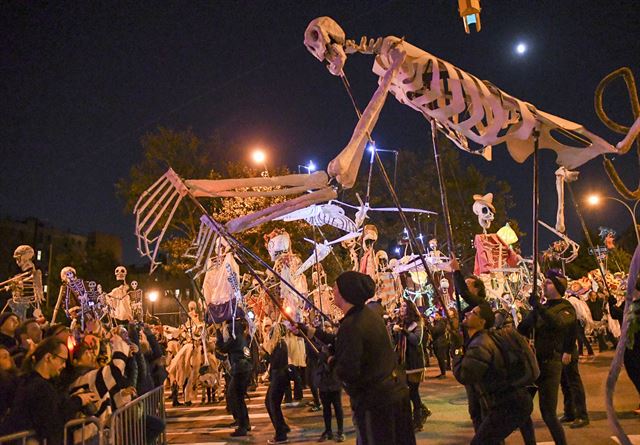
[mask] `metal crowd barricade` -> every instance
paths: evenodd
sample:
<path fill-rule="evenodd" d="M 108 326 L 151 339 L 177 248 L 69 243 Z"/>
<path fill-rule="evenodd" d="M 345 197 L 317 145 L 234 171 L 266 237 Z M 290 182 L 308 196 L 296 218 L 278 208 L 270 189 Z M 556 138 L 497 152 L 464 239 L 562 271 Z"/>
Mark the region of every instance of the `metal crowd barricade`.
<path fill-rule="evenodd" d="M 46 439 L 41 442 L 37 439 L 37 434 L 33 431 L 23 431 L 3 436 L 0 436 L 0 445 L 6 444 L 17 445 L 46 445 Z"/>
<path fill-rule="evenodd" d="M 97 417 L 91 416 L 70 420 L 65 424 L 64 437 L 64 444 L 67 445 L 103 445 L 103 429 L 100 421 Z"/>
<path fill-rule="evenodd" d="M 110 419 L 108 428 L 104 430 L 104 445 L 166 445 L 164 393 L 164 386 L 159 386 L 153 390 L 133 400 L 113 413 Z M 151 434 L 158 434 L 151 440 Z"/>

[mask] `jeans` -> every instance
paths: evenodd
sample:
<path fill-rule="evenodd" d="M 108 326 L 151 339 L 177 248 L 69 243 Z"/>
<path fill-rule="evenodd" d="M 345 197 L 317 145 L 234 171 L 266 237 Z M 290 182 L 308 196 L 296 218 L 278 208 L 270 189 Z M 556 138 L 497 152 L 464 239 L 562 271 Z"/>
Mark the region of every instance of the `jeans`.
<path fill-rule="evenodd" d="M 357 445 L 415 445 L 416 441 L 412 423 L 410 402 L 407 395 L 400 400 L 386 405 L 368 408 L 360 407 L 353 411 L 353 417 L 357 435 Z"/>
<path fill-rule="evenodd" d="M 510 394 L 508 400 L 506 400 L 498 406 L 487 409 L 483 416 L 482 420 L 470 445 L 498 445 L 516 429 L 530 421 L 530 415 L 533 409 L 533 403 L 530 394 L 524 389 L 519 389 Z"/>
<path fill-rule="evenodd" d="M 272 372 L 270 376 L 270 382 L 265 399 L 265 405 L 275 432 L 275 438 L 278 440 L 284 440 L 287 436 L 287 425 L 283 415 L 281 406 L 286 388 L 289 384 L 289 378 L 286 370 L 278 372 Z"/>
<path fill-rule="evenodd" d="M 561 385 L 564 401 L 564 414 L 567 418 L 574 419 L 588 419 L 585 394 L 584 388 L 578 368 L 578 361 L 577 357 L 572 357 L 571 363 L 563 367 L 561 378 Z"/>
<path fill-rule="evenodd" d="M 323 416 L 325 427 L 325 431 L 330 432 L 332 431 L 332 414 L 331 407 L 333 406 L 335 412 L 338 435 L 339 434 L 343 433 L 343 421 L 344 415 L 341 400 L 342 390 L 336 391 L 320 391 L 320 397 L 323 409 Z"/>
<path fill-rule="evenodd" d="M 420 382 L 408 382 L 409 391 L 409 395 L 411 402 L 413 406 L 413 415 L 414 419 L 420 419 L 422 411 L 422 401 L 419 392 L 419 388 Z"/>
<path fill-rule="evenodd" d="M 556 358 L 544 361 L 539 361 L 539 365 L 541 373 L 537 381 L 539 400 L 539 407 L 544 421 L 551 434 L 556 445 L 566 445 L 567 443 L 563 427 L 557 416 L 557 412 L 558 394 L 563 366 L 559 358 Z"/>
<path fill-rule="evenodd" d="M 248 411 L 246 404 L 245 397 L 250 382 L 251 376 L 250 371 L 245 373 L 241 373 L 231 376 L 228 393 L 228 399 L 229 407 L 235 420 L 237 420 L 239 430 L 249 430 L 250 425 Z"/>
<path fill-rule="evenodd" d="M 289 364 L 289 375 L 290 379 L 294 384 L 293 395 L 293 399 L 298 401 L 303 399 L 303 388 L 301 372 L 300 368 Z M 291 388 L 289 383 L 285 389 L 285 402 L 289 403 L 292 401 L 292 397 Z"/>

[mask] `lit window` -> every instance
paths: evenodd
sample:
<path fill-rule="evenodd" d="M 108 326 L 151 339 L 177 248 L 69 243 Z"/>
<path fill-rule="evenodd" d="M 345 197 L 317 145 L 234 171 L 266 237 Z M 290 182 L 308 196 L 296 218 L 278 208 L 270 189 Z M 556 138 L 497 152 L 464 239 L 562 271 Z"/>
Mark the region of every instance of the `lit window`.
<path fill-rule="evenodd" d="M 39 250 L 37 252 L 37 259 L 39 262 L 42 258 L 42 252 L 43 251 Z"/>

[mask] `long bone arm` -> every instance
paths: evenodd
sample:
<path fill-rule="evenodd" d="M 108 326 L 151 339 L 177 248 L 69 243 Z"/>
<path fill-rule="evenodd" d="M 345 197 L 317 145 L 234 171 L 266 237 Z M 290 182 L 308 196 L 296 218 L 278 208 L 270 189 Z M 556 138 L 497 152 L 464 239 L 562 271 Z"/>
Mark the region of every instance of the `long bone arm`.
<path fill-rule="evenodd" d="M 555 227 L 557 231 L 563 233 L 565 232 L 564 205 L 564 186 L 565 182 L 575 182 L 578 178 L 579 172 L 567 170 L 565 167 L 560 167 L 555 171 L 556 181 L 556 187 L 558 202 L 556 221 Z"/>
<path fill-rule="evenodd" d="M 298 197 L 272 206 L 257 212 L 237 218 L 228 222 L 226 227 L 232 233 L 248 229 L 281 216 L 317 203 L 329 201 L 337 196 L 333 187 L 327 186 L 328 178 L 325 172 L 319 172 L 313 175 L 288 175 L 283 177 L 265 178 L 249 178 L 234 180 L 194 180 L 184 181 L 170 168 L 164 175 L 142 194 L 134 208 L 136 219 L 136 235 L 138 239 L 138 251 L 151 260 L 151 273 L 161 264 L 156 260 L 160 245 L 164 238 L 174 215 L 183 198 L 188 195 L 195 199 L 199 197 L 268 196 L 284 196 L 316 189 L 310 193 L 305 193 Z M 198 260 L 194 271 L 200 272 L 207 257 L 205 253 L 211 250 L 215 238 L 210 229 L 202 226 L 195 243 L 190 250 L 190 255 L 195 255 Z M 281 187 L 276 190 L 255 193 L 264 193 L 251 195 L 247 188 L 264 186 Z M 234 192 L 235 188 L 246 189 Z"/>
<path fill-rule="evenodd" d="M 332 74 L 339 76 L 346 61 L 345 53 L 358 52 L 375 55 L 373 70 L 381 79 L 381 85 L 389 72 L 395 69 L 396 53 L 401 52 L 406 55 L 398 72 L 394 75 L 389 89 L 398 101 L 418 111 L 430 120 L 435 120 L 438 128 L 461 149 L 481 154 L 492 146 L 505 142 L 512 158 L 518 162 L 523 162 L 533 153 L 534 147 L 532 133 L 536 128 L 540 131 L 539 146 L 557 151 L 557 163 L 571 169 L 575 168 L 603 153 L 617 153 L 616 149 L 601 138 L 588 131 L 581 125 L 538 110 L 532 105 L 511 96 L 492 85 L 396 37 L 391 36 L 368 41 L 364 37 L 359 44 L 345 38 L 344 33 L 337 23 L 328 17 L 321 17 L 310 23 L 305 34 L 305 46 L 315 57 L 328 63 Z M 471 148 L 469 141 L 479 145 L 479 149 Z M 343 48 L 342 52 L 337 49 L 340 44 Z"/>
<path fill-rule="evenodd" d="M 571 254 L 567 257 L 563 258 L 564 263 L 569 263 L 575 260 L 578 256 L 580 247 L 579 244 L 574 241 L 564 234 L 555 229 L 544 222 L 538 219 L 538 223 L 556 235 L 568 244 L 567 245 L 571 250 Z"/>

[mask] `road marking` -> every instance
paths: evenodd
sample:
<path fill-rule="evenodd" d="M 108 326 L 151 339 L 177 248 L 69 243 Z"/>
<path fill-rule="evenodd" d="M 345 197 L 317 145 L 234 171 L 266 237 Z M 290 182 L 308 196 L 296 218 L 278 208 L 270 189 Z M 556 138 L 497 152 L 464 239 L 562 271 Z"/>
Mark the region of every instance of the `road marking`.
<path fill-rule="evenodd" d="M 633 445 L 640 445 L 640 435 L 628 435 L 629 440 L 630 440 Z M 620 443 L 617 437 L 615 436 L 611 436 L 611 438 L 616 444 L 620 444 Z"/>
<path fill-rule="evenodd" d="M 193 406 L 189 407 L 185 406 L 181 406 L 177 407 L 170 407 L 166 408 L 166 412 L 196 412 L 207 411 L 224 410 L 227 408 L 224 406 Z M 265 408 L 265 404 L 247 404 L 247 409 L 256 408 Z"/>
<path fill-rule="evenodd" d="M 185 422 L 210 421 L 216 421 L 229 420 L 233 419 L 232 415 L 209 416 L 185 417 L 175 417 L 167 418 L 166 421 L 170 423 Z M 268 413 L 261 413 L 253 414 L 249 414 L 250 419 L 258 419 L 269 418 Z"/>

